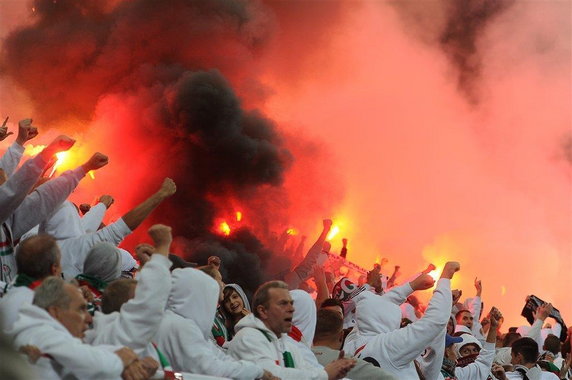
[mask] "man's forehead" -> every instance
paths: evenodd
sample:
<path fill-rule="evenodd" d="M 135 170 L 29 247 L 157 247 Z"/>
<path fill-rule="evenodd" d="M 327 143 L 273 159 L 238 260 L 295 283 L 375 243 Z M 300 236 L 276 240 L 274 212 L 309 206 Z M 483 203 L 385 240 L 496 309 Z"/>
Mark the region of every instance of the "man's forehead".
<path fill-rule="evenodd" d="M 268 290 L 270 291 L 269 292 L 271 299 L 277 300 L 281 300 L 285 299 L 292 302 L 292 298 L 288 289 L 280 288 L 272 288 Z"/>

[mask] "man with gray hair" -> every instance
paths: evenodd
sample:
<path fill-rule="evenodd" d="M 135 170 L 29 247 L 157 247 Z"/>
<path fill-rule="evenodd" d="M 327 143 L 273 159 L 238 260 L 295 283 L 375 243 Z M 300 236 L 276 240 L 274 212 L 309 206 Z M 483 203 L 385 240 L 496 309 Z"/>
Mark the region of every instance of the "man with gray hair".
<path fill-rule="evenodd" d="M 134 352 L 126 347 L 120 348 L 105 346 L 91 346 L 82 342 L 84 334 L 92 320 L 91 316 L 87 311 L 87 304 L 77 287 L 57 277 L 48 277 L 35 290 L 33 305 L 22 305 L 20 316 L 9 333 L 13 337 L 16 348 L 29 345 L 37 347 L 43 356 L 34 365 L 39 377 L 46 379 L 70 378 L 75 379 L 148 379 L 157 369 L 158 363 L 148 358 L 139 360 Z"/>
<path fill-rule="evenodd" d="M 295 346 L 283 337 L 292 329 L 292 321 L 294 310 L 294 304 L 286 283 L 279 281 L 270 281 L 260 286 L 253 297 L 253 313 L 246 316 L 239 321 L 235 327 L 237 333 L 229 345 L 229 352 L 233 358 L 254 362 L 281 379 L 327 379 L 331 380 L 343 378 L 356 363 L 353 359 L 339 358 L 326 365 L 323 369 L 309 366 Z"/>
<path fill-rule="evenodd" d="M 34 297 L 34 289 L 41 284 L 42 280 L 49 276 L 61 276 L 60 256 L 60 251 L 54 238 L 48 235 L 36 235 L 20 243 L 16 251 L 16 263 L 19 270 L 14 283 L 5 296 L 0 299 L 0 329 L 5 332 L 10 329 L 18 317 L 18 313 L 22 305 L 27 304 L 31 304 Z"/>

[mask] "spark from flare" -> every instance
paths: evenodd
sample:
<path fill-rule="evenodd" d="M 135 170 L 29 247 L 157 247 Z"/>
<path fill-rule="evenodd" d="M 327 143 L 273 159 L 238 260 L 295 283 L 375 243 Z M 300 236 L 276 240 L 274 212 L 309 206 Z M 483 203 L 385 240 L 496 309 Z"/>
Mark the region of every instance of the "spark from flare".
<path fill-rule="evenodd" d="M 296 229 L 292 228 L 291 228 L 286 231 L 287 234 L 293 236 L 298 234 L 298 231 Z"/>
<path fill-rule="evenodd" d="M 237 211 L 236 214 L 236 221 L 240 222 L 242 219 L 243 215 L 241 211 Z"/>

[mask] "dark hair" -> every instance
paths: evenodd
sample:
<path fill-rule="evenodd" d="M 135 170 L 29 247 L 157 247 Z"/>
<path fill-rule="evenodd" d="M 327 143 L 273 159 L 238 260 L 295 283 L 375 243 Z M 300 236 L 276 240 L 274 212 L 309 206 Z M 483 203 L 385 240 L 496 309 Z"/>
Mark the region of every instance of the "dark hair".
<path fill-rule="evenodd" d="M 197 267 L 196 263 L 189 262 L 174 254 L 169 254 L 169 259 L 172 263 L 172 264 L 170 268 L 171 273 L 174 269 L 192 267 Z"/>
<path fill-rule="evenodd" d="M 55 240 L 52 236 L 45 234 L 40 234 L 26 239 L 20 243 L 16 251 L 16 262 L 19 274 L 24 274 L 34 279 L 39 280 L 51 275 L 52 266 L 60 263 L 60 251 Z"/>
<path fill-rule="evenodd" d="M 463 313 L 466 312 L 470 314 L 471 315 L 473 314 L 469 311 L 471 310 L 465 309 L 461 309 L 463 310 L 459 310 L 455 315 L 455 320 L 458 320 L 459 316 Z"/>
<path fill-rule="evenodd" d="M 343 329 L 343 320 L 341 316 L 336 312 L 332 310 L 324 309 L 320 309 L 317 313 L 316 327 L 315 331 L 314 340 L 315 341 L 326 338 L 330 338 L 340 333 Z"/>
<path fill-rule="evenodd" d="M 536 363 L 539 354 L 538 345 L 532 338 L 527 337 L 523 337 L 513 342 L 512 347 L 512 353 L 515 355 L 521 354 L 526 363 Z"/>
<path fill-rule="evenodd" d="M 503 339 L 503 347 L 510 347 L 514 341 L 520 338 L 522 338 L 521 337 L 520 333 L 514 332 L 509 332 L 507 333 L 506 333 Z"/>
<path fill-rule="evenodd" d="M 343 313 L 344 310 L 344 307 L 342 301 L 338 299 L 334 298 L 327 298 L 321 303 L 320 308 L 328 307 L 337 306 L 341 307 Z"/>
<path fill-rule="evenodd" d="M 256 317 L 260 317 L 259 316 L 257 308 L 261 305 L 268 309 L 268 303 L 270 298 L 269 294 L 269 290 L 275 288 L 284 289 L 288 290 L 288 286 L 285 282 L 281 281 L 270 281 L 261 285 L 256 291 L 253 297 L 253 312 Z"/>
<path fill-rule="evenodd" d="M 551 352 L 555 355 L 557 355 L 561 350 L 561 346 L 560 341 L 558 337 L 552 334 L 549 334 L 546 338 L 544 342 L 543 349 Z"/>
<path fill-rule="evenodd" d="M 117 279 L 119 280 L 112 281 L 105 289 L 102 295 L 101 311 L 105 314 L 109 314 L 116 311 L 120 311 L 121 306 L 125 303 L 130 299 L 130 293 L 132 286 L 137 284 L 137 281 L 132 279 Z"/>

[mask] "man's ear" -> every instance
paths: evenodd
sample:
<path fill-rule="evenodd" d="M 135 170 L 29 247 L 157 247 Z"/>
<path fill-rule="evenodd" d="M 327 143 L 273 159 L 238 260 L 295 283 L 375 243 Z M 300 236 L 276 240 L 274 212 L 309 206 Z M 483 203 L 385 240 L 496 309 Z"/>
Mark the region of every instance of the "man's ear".
<path fill-rule="evenodd" d="M 258 318 L 262 320 L 266 320 L 267 318 L 266 308 L 262 305 L 258 305 L 256 311 L 257 309 L 258 317 Z"/>
<path fill-rule="evenodd" d="M 56 306 L 49 306 L 46 311 L 55 319 L 58 319 L 58 317 L 60 313 L 60 308 Z"/>

